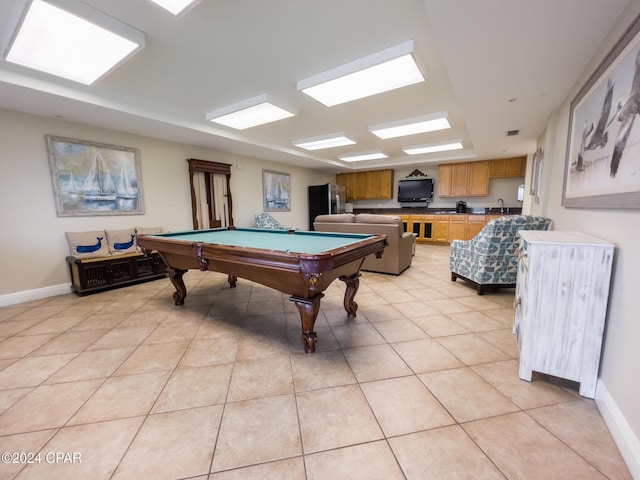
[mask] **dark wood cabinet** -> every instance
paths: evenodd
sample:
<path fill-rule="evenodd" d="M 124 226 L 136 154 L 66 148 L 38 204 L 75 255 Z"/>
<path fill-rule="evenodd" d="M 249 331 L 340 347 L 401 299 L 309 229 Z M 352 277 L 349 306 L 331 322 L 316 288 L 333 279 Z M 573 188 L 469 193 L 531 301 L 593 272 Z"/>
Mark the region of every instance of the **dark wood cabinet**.
<path fill-rule="evenodd" d="M 158 253 L 154 252 L 147 256 L 140 253 L 116 255 L 110 257 L 80 258 L 72 256 L 66 257 L 71 277 L 71 290 L 78 295 L 84 295 L 114 288 L 156 279 L 166 277 L 168 268 Z"/>

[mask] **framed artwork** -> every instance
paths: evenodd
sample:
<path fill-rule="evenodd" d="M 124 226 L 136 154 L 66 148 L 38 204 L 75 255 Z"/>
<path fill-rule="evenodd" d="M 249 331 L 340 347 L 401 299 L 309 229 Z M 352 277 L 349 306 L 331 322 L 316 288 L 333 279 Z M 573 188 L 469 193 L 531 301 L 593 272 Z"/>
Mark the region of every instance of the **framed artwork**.
<path fill-rule="evenodd" d="M 637 118 L 640 112 L 640 16 L 632 24 L 572 101 L 570 110 L 569 133 L 567 143 L 562 204 L 566 207 L 609 208 L 640 208 L 640 119 Z"/>
<path fill-rule="evenodd" d="M 538 148 L 533 156 L 532 173 L 532 178 L 531 183 L 530 194 L 534 196 L 534 201 L 539 205 L 541 186 L 541 180 L 543 160 L 544 156 L 544 152 L 542 148 Z"/>
<path fill-rule="evenodd" d="M 59 216 L 131 215 L 144 213 L 138 150 L 135 149 L 53 136 L 46 136 L 47 147 L 57 214 Z"/>
<path fill-rule="evenodd" d="M 291 211 L 291 197 L 290 174 L 286 173 L 278 172 L 267 170 L 262 170 L 263 182 L 263 197 L 264 201 L 263 210 L 266 212 Z"/>

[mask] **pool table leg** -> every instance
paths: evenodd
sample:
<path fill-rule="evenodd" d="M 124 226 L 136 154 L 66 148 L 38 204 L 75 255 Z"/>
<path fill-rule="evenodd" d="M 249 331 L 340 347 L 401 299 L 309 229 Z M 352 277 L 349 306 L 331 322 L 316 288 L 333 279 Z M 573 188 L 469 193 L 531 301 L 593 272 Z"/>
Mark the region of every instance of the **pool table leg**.
<path fill-rule="evenodd" d="M 304 346 L 305 353 L 314 353 L 317 340 L 317 334 L 313 330 L 315 322 L 320 306 L 320 301 L 324 294 L 319 292 L 319 294 L 310 299 L 306 299 L 293 296 L 288 299 L 294 302 L 300 314 L 301 319 L 302 331 L 301 340 Z"/>
<path fill-rule="evenodd" d="M 183 305 L 187 294 L 186 287 L 183 280 L 183 276 L 187 270 L 168 268 L 170 281 L 174 286 L 176 288 L 176 292 L 173 293 L 173 298 L 176 305 Z"/>
<path fill-rule="evenodd" d="M 346 283 L 346 287 L 344 299 L 344 307 L 347 312 L 349 318 L 355 318 L 358 305 L 354 300 L 354 298 L 359 288 L 359 281 L 360 273 L 349 276 L 342 276 L 338 278 L 342 281 Z"/>

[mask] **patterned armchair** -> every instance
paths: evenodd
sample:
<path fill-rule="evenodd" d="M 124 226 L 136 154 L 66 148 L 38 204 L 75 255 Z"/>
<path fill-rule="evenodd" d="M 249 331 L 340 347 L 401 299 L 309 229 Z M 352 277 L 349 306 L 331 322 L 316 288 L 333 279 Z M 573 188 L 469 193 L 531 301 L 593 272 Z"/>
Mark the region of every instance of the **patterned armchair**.
<path fill-rule="evenodd" d="M 488 222 L 482 230 L 470 241 L 452 240 L 450 248 L 450 260 L 451 280 L 455 281 L 458 277 L 475 285 L 479 295 L 484 295 L 486 287 L 515 287 L 517 270 L 517 265 L 515 251 L 519 244 L 518 230 L 548 230 L 551 220 L 547 218 L 524 215 L 513 215 L 498 218 Z"/>
<path fill-rule="evenodd" d="M 281 224 L 274 218 L 268 213 L 260 213 L 255 215 L 256 226 L 257 228 L 268 229 L 294 230 L 294 228 L 288 227 Z"/>

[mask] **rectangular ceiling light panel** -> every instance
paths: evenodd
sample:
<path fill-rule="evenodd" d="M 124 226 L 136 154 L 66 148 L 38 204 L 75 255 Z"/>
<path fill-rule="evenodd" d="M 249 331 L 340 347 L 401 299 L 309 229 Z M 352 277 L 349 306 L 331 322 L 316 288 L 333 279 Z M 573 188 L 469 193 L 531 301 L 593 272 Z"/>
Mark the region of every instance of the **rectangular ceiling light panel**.
<path fill-rule="evenodd" d="M 429 144 L 410 147 L 403 147 L 402 150 L 409 155 L 413 155 L 431 153 L 455 150 L 462 149 L 463 145 L 461 140 L 454 140 L 456 141 L 441 142 Z"/>
<path fill-rule="evenodd" d="M 317 150 L 355 144 L 356 142 L 345 136 L 344 132 L 337 133 L 310 138 L 296 140 L 292 142 L 294 146 L 308 150 Z"/>
<path fill-rule="evenodd" d="M 446 129 L 452 128 L 447 118 L 449 112 L 440 112 L 433 114 L 381 124 L 369 126 L 368 130 L 375 135 L 382 139 L 386 139 Z"/>
<path fill-rule="evenodd" d="M 373 54 L 324 72 L 299 81 L 297 85 L 298 90 L 308 95 L 327 106 L 333 106 L 421 82 L 425 80 L 415 61 L 413 54 L 413 40 Z"/>
<path fill-rule="evenodd" d="M 33 0 L 22 20 L 5 59 L 10 62 L 82 83 L 91 84 L 144 46 L 144 34 L 76 0 Z"/>
<path fill-rule="evenodd" d="M 363 161 L 381 159 L 388 158 L 388 155 L 382 152 L 372 152 L 370 153 L 366 153 L 350 155 L 339 156 L 338 159 L 349 162 Z"/>
<path fill-rule="evenodd" d="M 208 113 L 206 116 L 207 120 L 233 128 L 241 130 L 287 118 L 297 115 L 298 110 L 266 94 L 262 94 L 251 98 Z"/>
<path fill-rule="evenodd" d="M 174 15 L 178 16 L 194 5 L 198 0 L 150 0 L 154 3 L 158 5 Z"/>

